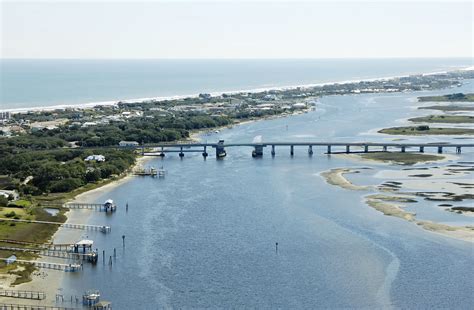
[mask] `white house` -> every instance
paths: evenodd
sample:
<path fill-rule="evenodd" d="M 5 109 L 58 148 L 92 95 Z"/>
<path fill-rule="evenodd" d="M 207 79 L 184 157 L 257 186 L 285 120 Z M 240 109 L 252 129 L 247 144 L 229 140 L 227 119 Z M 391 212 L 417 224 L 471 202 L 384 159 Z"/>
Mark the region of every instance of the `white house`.
<path fill-rule="evenodd" d="M 6 198 L 10 198 L 8 197 L 12 196 L 14 201 L 19 199 L 19 195 L 17 191 L 11 190 L 0 190 L 0 196 L 2 196 Z"/>
<path fill-rule="evenodd" d="M 89 156 L 84 159 L 85 161 L 89 161 L 104 162 L 105 160 L 105 156 L 101 155 L 91 155 Z"/>
<path fill-rule="evenodd" d="M 139 146 L 139 143 L 135 141 L 120 141 L 119 144 L 120 147 L 134 147 Z"/>

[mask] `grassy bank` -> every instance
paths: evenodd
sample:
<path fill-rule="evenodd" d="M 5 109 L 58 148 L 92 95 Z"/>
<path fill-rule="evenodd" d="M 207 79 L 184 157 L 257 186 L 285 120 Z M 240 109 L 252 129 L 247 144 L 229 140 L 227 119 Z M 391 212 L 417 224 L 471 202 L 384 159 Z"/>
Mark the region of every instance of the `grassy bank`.
<path fill-rule="evenodd" d="M 437 105 L 435 106 L 430 106 L 420 107 L 417 109 L 423 109 L 436 110 L 450 112 L 470 111 L 474 111 L 474 106 L 466 105 Z"/>
<path fill-rule="evenodd" d="M 377 131 L 380 133 L 394 135 L 474 135 L 474 129 L 468 128 L 435 128 L 424 126 L 407 126 L 405 127 L 397 127 L 387 128 Z"/>
<path fill-rule="evenodd" d="M 456 94 L 452 94 L 436 96 L 426 96 L 418 97 L 419 102 L 474 102 L 474 93 L 462 94 L 464 93 L 458 93 Z"/>
<path fill-rule="evenodd" d="M 410 118 L 409 121 L 414 122 L 438 123 L 474 123 L 474 116 L 454 115 L 428 115 L 430 116 L 426 116 L 414 118 Z"/>
<path fill-rule="evenodd" d="M 381 162 L 394 163 L 405 165 L 412 165 L 420 162 L 424 162 L 441 160 L 445 158 L 442 156 L 426 154 L 419 153 L 385 152 L 378 152 L 376 153 L 371 153 L 357 154 L 364 159 L 379 161 Z"/>

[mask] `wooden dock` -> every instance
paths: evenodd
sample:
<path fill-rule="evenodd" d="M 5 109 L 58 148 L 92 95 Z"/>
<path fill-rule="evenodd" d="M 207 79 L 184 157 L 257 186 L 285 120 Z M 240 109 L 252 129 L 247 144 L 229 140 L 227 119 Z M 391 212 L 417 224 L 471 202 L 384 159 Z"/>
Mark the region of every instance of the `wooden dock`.
<path fill-rule="evenodd" d="M 0 250 L 12 251 L 25 252 L 32 252 L 42 256 L 54 257 L 59 258 L 77 260 L 85 260 L 92 261 L 98 254 L 94 252 L 86 253 L 78 253 L 66 251 L 62 251 L 46 249 L 24 248 L 0 246 Z M 74 245 L 69 245 L 71 250 Z"/>
<path fill-rule="evenodd" d="M 74 272 L 78 271 L 82 269 L 82 266 L 79 264 L 67 264 L 48 262 L 38 261 L 34 260 L 36 261 L 21 260 L 17 259 L 14 263 L 23 263 L 32 264 L 37 267 L 39 268 L 43 268 L 57 270 L 61 270 L 67 272 Z M 0 260 L 6 261 L 8 259 L 6 258 L 0 258 Z"/>
<path fill-rule="evenodd" d="M 108 233 L 111 231 L 111 227 L 107 226 L 91 225 L 82 224 L 62 223 L 58 222 L 42 221 L 28 220 L 16 219 L 4 218 L 0 218 L 0 221 L 18 222 L 21 223 L 29 223 L 44 224 L 57 225 L 61 227 L 73 229 L 77 229 L 95 231 L 99 231 L 104 233 Z"/>
<path fill-rule="evenodd" d="M 53 306 L 31 305 L 13 304 L 9 303 L 0 303 L 0 310 L 77 310 L 78 308 L 63 307 Z"/>
<path fill-rule="evenodd" d="M 36 291 L 16 290 L 0 290 L 0 296 L 3 297 L 17 298 L 24 299 L 43 300 L 47 297 L 46 296 L 45 292 L 40 291 Z"/>

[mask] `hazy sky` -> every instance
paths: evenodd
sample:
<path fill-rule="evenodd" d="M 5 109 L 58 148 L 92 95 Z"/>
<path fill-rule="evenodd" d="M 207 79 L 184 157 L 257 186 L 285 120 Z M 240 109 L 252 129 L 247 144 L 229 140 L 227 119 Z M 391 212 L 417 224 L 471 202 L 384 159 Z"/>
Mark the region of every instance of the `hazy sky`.
<path fill-rule="evenodd" d="M 1 58 L 305 58 L 338 57 L 425 57 L 473 56 L 473 8 L 471 2 L 415 2 L 411 1 L 397 2 L 380 1 L 376 2 L 268 1 L 149 1 L 145 2 L 91 1 L 74 2 L 70 1 L 29 2 L 17 1 L 1 1 Z"/>

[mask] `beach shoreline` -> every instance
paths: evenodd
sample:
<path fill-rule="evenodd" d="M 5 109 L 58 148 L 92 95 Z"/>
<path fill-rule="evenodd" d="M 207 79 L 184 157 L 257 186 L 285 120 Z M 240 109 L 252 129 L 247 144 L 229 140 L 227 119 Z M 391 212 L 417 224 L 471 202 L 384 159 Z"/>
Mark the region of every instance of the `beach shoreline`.
<path fill-rule="evenodd" d="M 384 81 L 400 78 L 408 77 L 412 75 L 418 75 L 427 76 L 439 74 L 443 74 L 451 72 L 468 71 L 474 70 L 474 66 L 469 66 L 451 70 L 439 71 L 435 72 L 403 74 L 399 75 L 380 77 L 356 79 L 315 83 L 278 86 L 274 86 L 257 88 L 210 92 L 210 96 L 219 96 L 223 94 L 234 95 L 244 93 L 256 93 L 268 91 L 278 91 L 291 90 L 299 88 L 305 88 L 326 86 L 339 84 L 339 85 L 363 82 Z M 143 103 L 153 101 L 177 100 L 187 98 L 198 98 L 200 94 L 188 94 L 186 95 L 156 96 L 156 97 L 137 98 L 114 100 L 109 100 L 94 102 L 90 102 L 75 104 L 64 104 L 48 106 L 18 108 L 0 109 L 0 112 L 21 113 L 44 111 L 50 111 L 58 109 L 69 109 L 67 108 L 83 109 L 92 108 L 96 106 L 113 106 L 119 103 Z"/>

